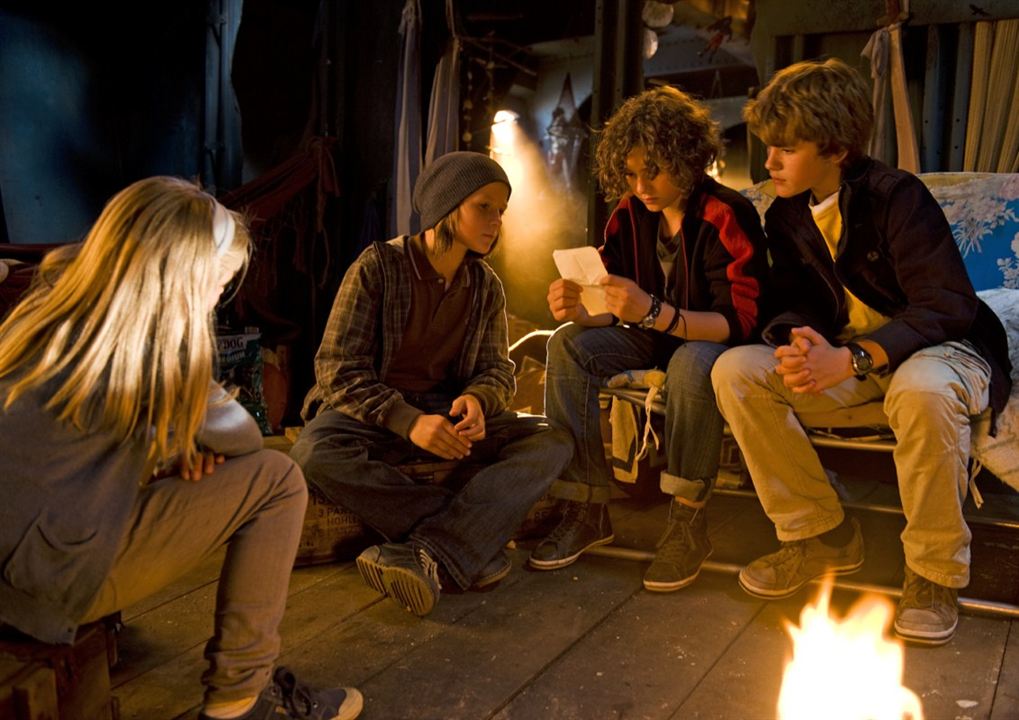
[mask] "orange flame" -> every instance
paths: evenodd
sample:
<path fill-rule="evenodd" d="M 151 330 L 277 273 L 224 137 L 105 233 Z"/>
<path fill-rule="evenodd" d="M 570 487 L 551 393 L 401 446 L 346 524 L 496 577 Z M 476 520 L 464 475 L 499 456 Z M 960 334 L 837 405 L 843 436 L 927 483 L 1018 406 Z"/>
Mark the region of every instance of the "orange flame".
<path fill-rule="evenodd" d="M 801 614 L 799 628 L 790 624 L 787 628 L 793 640 L 793 656 L 786 666 L 778 703 L 778 717 L 782 720 L 814 720 L 821 717 L 832 720 L 923 720 L 922 704 L 916 694 L 902 685 L 904 654 L 902 643 L 884 636 L 893 612 L 892 602 L 881 596 L 865 596 L 854 605 L 843 620 L 832 618 L 829 611 L 832 584 L 830 579 L 823 586 L 815 603 L 805 606 Z"/>

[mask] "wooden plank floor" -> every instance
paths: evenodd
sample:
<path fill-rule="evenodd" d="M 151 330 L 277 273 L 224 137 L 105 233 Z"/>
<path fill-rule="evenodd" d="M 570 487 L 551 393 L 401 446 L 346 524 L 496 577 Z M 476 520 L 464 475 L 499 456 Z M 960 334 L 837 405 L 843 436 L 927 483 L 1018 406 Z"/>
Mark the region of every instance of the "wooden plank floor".
<path fill-rule="evenodd" d="M 644 562 L 588 555 L 571 567 L 549 573 L 526 570 L 527 542 L 511 551 L 514 567 L 511 575 L 490 593 L 445 594 L 430 616 L 419 620 L 364 586 L 351 561 L 298 569 L 293 573 L 283 634 L 283 662 L 313 684 L 353 684 L 365 694 L 365 720 L 590 719 L 773 718 L 784 664 L 792 648 L 785 624 L 796 622 L 812 591 L 778 602 L 762 602 L 743 593 L 730 573 L 705 572 L 692 587 L 672 594 L 648 593 L 641 586 Z M 112 677 L 122 720 L 165 720 L 194 717 L 199 703 L 203 645 L 209 634 L 220 554 L 157 596 L 125 611 L 119 663 Z M 928 720 L 1019 718 L 1019 627 L 1014 619 L 965 614 L 953 642 L 939 649 L 906 648 L 905 684 L 921 697 Z M 777 546 L 773 531 L 754 498 L 716 496 L 708 508 L 715 562 L 740 564 Z M 860 512 L 869 554 L 861 581 L 892 585 L 901 583 L 900 516 Z M 998 583 L 982 581 L 986 592 L 1013 603 L 1019 601 L 1019 581 L 1015 580 L 1019 532 L 1004 536 L 976 534 L 973 577 L 1006 578 Z M 618 545 L 650 551 L 664 523 L 665 503 L 621 497 L 611 504 Z M 832 605 L 843 612 L 859 596 L 836 590 Z"/>

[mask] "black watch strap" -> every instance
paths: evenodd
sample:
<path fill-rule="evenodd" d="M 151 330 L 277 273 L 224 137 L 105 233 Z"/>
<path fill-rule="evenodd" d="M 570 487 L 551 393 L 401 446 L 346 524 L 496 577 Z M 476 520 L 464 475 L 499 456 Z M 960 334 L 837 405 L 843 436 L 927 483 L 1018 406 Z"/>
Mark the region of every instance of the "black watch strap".
<path fill-rule="evenodd" d="M 851 364 L 855 377 L 859 380 L 863 380 L 872 371 L 874 366 L 873 359 L 869 352 L 860 345 L 855 342 L 845 343 L 851 354 Z"/>

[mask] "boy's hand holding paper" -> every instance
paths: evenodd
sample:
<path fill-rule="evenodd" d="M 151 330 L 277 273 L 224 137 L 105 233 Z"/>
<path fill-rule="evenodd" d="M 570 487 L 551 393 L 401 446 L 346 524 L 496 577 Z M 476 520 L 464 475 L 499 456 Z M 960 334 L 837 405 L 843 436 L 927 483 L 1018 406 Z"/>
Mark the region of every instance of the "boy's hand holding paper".
<path fill-rule="evenodd" d="M 607 274 L 597 249 L 591 246 L 553 250 L 554 261 L 561 276 L 565 279 L 576 283 L 582 287 L 581 302 L 590 316 L 608 313 L 605 297 L 605 289 L 599 283 Z"/>

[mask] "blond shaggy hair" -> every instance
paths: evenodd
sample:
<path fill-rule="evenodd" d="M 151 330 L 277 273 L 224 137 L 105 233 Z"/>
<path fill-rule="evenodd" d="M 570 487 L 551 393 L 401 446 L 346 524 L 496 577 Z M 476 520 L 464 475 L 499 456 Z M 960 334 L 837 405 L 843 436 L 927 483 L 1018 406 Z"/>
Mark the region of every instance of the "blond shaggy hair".
<path fill-rule="evenodd" d="M 654 176 L 661 171 L 671 175 L 678 187 L 689 193 L 722 151 L 718 125 L 711 117 L 708 108 L 680 90 L 667 85 L 647 90 L 626 100 L 607 122 L 601 132 L 595 156 L 595 171 L 603 192 L 609 201 L 618 200 L 631 190 L 627 180 L 627 157 L 637 146 L 644 149 L 646 169 Z"/>
<path fill-rule="evenodd" d="M 233 214 L 235 230 L 231 244 L 217 248 L 213 225 L 217 201 L 193 183 L 173 177 L 152 177 L 134 183 L 111 198 L 82 244 L 65 246 L 46 255 L 31 290 L 0 326 L 0 378 L 11 379 L 4 407 L 9 407 L 21 394 L 47 386 L 47 409 L 55 412 L 58 419 L 84 431 L 109 431 L 122 442 L 145 442 L 151 462 L 168 462 L 178 454 L 190 466 L 196 458 L 195 436 L 204 420 L 213 365 L 213 325 L 208 298 L 225 268 L 245 267 L 251 241 L 240 216 Z"/>
<path fill-rule="evenodd" d="M 845 166 L 866 154 L 873 124 L 873 112 L 868 85 L 861 74 L 842 61 L 834 58 L 823 61 L 806 61 L 797 63 L 778 71 L 756 97 L 745 105 L 743 115 L 750 130 L 766 144 L 775 147 L 791 147 L 802 141 L 817 143 L 820 155 L 831 155 L 846 151 Z"/>

